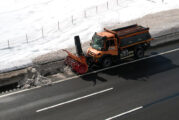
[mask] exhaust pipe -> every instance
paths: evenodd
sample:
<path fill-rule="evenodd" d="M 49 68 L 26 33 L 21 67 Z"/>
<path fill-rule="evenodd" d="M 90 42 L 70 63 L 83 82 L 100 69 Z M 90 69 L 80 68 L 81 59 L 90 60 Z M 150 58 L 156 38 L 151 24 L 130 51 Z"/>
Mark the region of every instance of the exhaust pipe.
<path fill-rule="evenodd" d="M 77 55 L 80 56 L 84 56 L 84 54 L 81 46 L 80 37 L 79 36 L 75 36 L 74 38 L 76 50 Z"/>

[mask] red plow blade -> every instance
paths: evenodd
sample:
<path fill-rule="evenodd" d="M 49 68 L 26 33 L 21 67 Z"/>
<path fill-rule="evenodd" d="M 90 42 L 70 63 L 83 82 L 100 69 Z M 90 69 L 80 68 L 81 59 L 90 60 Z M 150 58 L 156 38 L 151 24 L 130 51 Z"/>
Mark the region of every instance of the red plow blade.
<path fill-rule="evenodd" d="M 87 72 L 88 70 L 88 65 L 87 65 L 85 56 L 81 56 L 79 57 L 74 55 L 66 50 L 64 50 L 68 55 L 65 60 L 65 64 L 71 67 L 73 71 L 74 71 L 79 74 L 83 74 Z"/>

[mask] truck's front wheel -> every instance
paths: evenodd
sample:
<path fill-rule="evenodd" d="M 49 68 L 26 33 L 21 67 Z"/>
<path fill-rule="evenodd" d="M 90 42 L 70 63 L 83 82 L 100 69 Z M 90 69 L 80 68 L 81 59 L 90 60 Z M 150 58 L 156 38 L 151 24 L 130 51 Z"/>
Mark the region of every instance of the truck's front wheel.
<path fill-rule="evenodd" d="M 105 57 L 102 61 L 102 66 L 103 68 L 108 67 L 112 65 L 112 59 L 109 57 Z"/>
<path fill-rule="evenodd" d="M 87 62 L 88 66 L 89 67 L 90 67 L 94 64 L 93 59 L 92 57 L 86 57 Z"/>

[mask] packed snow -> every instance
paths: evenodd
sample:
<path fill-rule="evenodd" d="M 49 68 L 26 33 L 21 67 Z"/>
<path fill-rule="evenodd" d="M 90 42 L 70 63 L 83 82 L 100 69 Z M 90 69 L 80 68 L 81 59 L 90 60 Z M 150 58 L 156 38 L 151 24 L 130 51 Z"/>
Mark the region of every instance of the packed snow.
<path fill-rule="evenodd" d="M 0 71 L 17 67 L 31 64 L 32 59 L 40 55 L 50 52 L 69 47 L 74 45 L 73 38 L 76 35 L 80 35 L 82 42 L 89 41 L 92 35 L 95 31 L 101 31 L 105 27 L 109 28 L 111 25 L 120 24 L 130 20 L 136 19 L 148 14 L 155 13 L 161 11 L 179 8 L 179 0 L 4 0 L 0 2 L 0 34 L 1 38 L 0 43 Z"/>

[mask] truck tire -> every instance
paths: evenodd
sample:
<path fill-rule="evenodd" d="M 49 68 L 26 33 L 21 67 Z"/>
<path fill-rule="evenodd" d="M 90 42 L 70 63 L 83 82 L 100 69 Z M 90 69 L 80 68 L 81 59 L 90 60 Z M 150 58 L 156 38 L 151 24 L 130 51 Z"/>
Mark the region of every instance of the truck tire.
<path fill-rule="evenodd" d="M 87 55 L 86 59 L 88 66 L 89 67 L 90 67 L 94 64 L 93 59 L 92 57 L 88 57 Z"/>
<path fill-rule="evenodd" d="M 150 46 L 150 42 L 146 43 L 145 42 L 143 46 L 144 50 L 147 50 Z"/>
<path fill-rule="evenodd" d="M 142 48 L 138 48 L 135 52 L 135 58 L 139 59 L 140 58 L 144 57 L 144 49 Z"/>
<path fill-rule="evenodd" d="M 101 66 L 104 68 L 108 67 L 112 65 L 112 61 L 111 57 L 105 57 L 102 61 Z"/>

